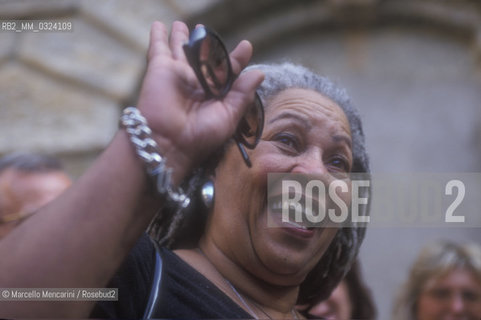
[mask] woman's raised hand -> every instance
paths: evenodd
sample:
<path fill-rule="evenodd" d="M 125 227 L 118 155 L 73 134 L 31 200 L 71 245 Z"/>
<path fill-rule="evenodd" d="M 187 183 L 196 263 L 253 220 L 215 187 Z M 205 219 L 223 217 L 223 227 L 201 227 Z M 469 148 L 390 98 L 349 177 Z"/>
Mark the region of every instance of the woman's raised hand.
<path fill-rule="evenodd" d="M 147 71 L 145 75 L 138 103 L 138 107 L 146 118 L 163 155 L 167 158 L 168 164 L 184 174 L 210 153 L 222 144 L 232 136 L 241 117 L 249 104 L 253 101 L 255 89 L 262 82 L 263 74 L 259 71 L 254 71 L 243 73 L 237 78 L 228 94 L 221 100 L 205 100 L 203 91 L 195 75 L 186 58 L 182 47 L 189 39 L 189 28 L 183 23 L 178 21 L 173 23 L 169 38 L 167 27 L 158 21 L 153 24 L 151 30 Z M 234 73 L 239 74 L 246 66 L 252 54 L 252 45 L 247 41 L 241 41 L 231 53 L 230 57 Z"/>

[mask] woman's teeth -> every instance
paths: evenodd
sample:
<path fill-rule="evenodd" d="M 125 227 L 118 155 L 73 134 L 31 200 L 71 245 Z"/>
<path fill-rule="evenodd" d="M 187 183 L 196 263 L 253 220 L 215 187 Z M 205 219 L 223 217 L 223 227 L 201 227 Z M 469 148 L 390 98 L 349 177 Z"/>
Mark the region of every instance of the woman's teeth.
<path fill-rule="evenodd" d="M 298 203 L 297 204 L 293 202 L 289 201 L 284 201 L 281 200 L 277 201 L 273 201 L 270 205 L 271 211 L 277 214 L 283 214 L 282 219 L 282 223 L 285 223 L 296 228 L 307 229 L 309 228 L 305 225 L 306 221 L 306 208 Z M 288 215 L 287 220 L 284 216 L 283 211 L 285 207 L 288 211 Z M 300 217 L 300 219 L 295 219 L 294 217 Z M 299 208 L 301 208 L 301 212 L 298 212 Z"/>

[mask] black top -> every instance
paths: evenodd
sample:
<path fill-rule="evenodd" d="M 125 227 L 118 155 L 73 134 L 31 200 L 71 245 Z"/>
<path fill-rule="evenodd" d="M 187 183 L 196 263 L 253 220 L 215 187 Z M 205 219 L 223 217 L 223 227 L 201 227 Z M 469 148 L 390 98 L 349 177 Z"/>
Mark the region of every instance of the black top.
<path fill-rule="evenodd" d="M 218 319 L 251 318 L 251 316 L 247 313 L 205 277 L 194 269 L 175 254 L 167 249 L 163 248 L 160 251 L 163 263 L 162 276 L 158 307 L 153 317 L 158 318 L 209 319 Z M 155 248 L 146 234 L 139 239 L 139 240 L 117 273 L 112 279 L 108 287 L 119 289 L 119 300 L 114 302 L 110 301 L 104 301 L 97 303 L 91 315 L 92 318 L 119 318 L 140 319 L 143 315 L 149 298 L 155 267 Z"/>

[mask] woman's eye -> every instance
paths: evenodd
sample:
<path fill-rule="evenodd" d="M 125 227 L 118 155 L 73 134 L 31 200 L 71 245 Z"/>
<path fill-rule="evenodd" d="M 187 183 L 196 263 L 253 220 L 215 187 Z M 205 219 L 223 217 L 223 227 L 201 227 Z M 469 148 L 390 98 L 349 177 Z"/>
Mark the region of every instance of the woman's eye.
<path fill-rule="evenodd" d="M 332 158 L 329 164 L 334 170 L 344 172 L 350 172 L 350 166 L 348 161 L 343 157 L 335 157 L 333 158 Z"/>
<path fill-rule="evenodd" d="M 462 296 L 465 301 L 474 302 L 479 301 L 481 297 L 478 293 L 477 293 L 473 291 L 467 290 L 463 292 L 462 291 Z"/>
<path fill-rule="evenodd" d="M 298 140 L 294 135 L 290 134 L 284 134 L 279 134 L 274 137 L 274 140 L 282 144 L 282 145 L 292 149 L 299 150 L 299 148 L 300 144 Z"/>
<path fill-rule="evenodd" d="M 451 294 L 449 290 L 447 289 L 441 288 L 443 289 L 435 289 L 431 290 L 431 296 L 435 298 L 436 299 L 448 299 Z"/>

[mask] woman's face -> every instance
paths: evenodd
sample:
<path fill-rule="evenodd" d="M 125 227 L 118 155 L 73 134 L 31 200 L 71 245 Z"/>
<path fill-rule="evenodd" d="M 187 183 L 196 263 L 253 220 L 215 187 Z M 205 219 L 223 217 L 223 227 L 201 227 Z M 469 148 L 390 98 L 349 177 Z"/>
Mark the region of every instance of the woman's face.
<path fill-rule="evenodd" d="M 417 320 L 450 320 L 452 319 L 477 320 L 481 319 L 481 283 L 470 270 L 464 269 L 456 269 L 447 273 L 446 275 L 429 280 L 424 287 L 417 302 L 417 310 L 416 314 Z"/>
<path fill-rule="evenodd" d="M 248 169 L 235 146 L 231 146 L 216 170 L 215 181 L 216 196 L 214 209 L 209 219 L 206 234 L 208 239 L 232 260 L 260 278 L 281 285 L 298 285 L 319 260 L 337 232 L 337 228 L 307 228 L 269 227 L 267 223 L 267 215 L 273 211 L 267 204 L 267 173 L 293 173 L 314 175 L 322 180 L 331 179 L 333 174 L 350 171 L 352 166 L 351 137 L 349 122 L 341 108 L 331 100 L 314 91 L 302 89 L 288 89 L 281 92 L 271 99 L 266 107 L 264 132 L 256 149 L 248 151 L 253 166 Z"/>
<path fill-rule="evenodd" d="M 44 172 L 25 172 L 14 169 L 8 169 L 0 173 L 0 217 L 8 215 L 17 214 L 24 217 L 27 217 L 46 204 L 51 201 L 70 186 L 71 180 L 66 174 L 61 171 L 55 170 Z M 8 233 L 22 221 L 22 218 L 5 224 L 0 224 L 0 239 Z"/>

